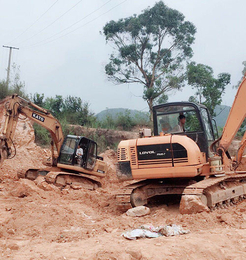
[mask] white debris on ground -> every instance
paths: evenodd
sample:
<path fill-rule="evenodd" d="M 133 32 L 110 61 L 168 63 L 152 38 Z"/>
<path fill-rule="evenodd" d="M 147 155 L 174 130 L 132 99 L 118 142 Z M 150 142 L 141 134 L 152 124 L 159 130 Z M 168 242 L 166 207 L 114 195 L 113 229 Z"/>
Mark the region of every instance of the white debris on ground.
<path fill-rule="evenodd" d="M 131 231 L 127 231 L 121 235 L 127 239 L 132 240 L 136 240 L 138 238 L 153 238 L 160 237 L 161 235 L 161 234 L 147 230 L 143 229 L 139 228 L 141 229 L 135 229 Z"/>
<path fill-rule="evenodd" d="M 126 214 L 128 216 L 135 217 L 139 217 L 144 216 L 150 214 L 150 209 L 148 207 L 144 206 L 139 206 L 132 208 L 127 211 Z"/>
<path fill-rule="evenodd" d="M 179 235 L 191 233 L 190 232 L 189 230 L 184 230 L 181 225 L 171 224 L 173 225 L 168 225 L 155 227 L 152 225 L 142 225 L 140 228 L 125 232 L 121 235 L 127 239 L 131 240 L 135 240 L 138 238 L 156 238 L 162 236 L 166 236 L 166 237 Z"/>

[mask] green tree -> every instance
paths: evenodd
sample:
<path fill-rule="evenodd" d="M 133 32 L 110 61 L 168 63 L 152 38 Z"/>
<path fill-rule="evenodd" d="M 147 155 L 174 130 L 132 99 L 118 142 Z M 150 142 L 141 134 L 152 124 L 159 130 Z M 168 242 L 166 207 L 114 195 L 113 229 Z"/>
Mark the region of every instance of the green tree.
<path fill-rule="evenodd" d="M 2 80 L 0 83 L 0 99 L 4 99 L 5 97 L 9 95 L 8 87 L 6 81 Z"/>
<path fill-rule="evenodd" d="M 238 88 L 241 83 L 243 78 L 246 73 L 246 61 L 244 61 L 242 62 L 243 68 L 242 73 L 242 77 L 238 83 L 238 84 L 233 87 Z"/>
<path fill-rule="evenodd" d="M 230 74 L 226 73 L 220 73 L 217 78 L 214 77 L 212 68 L 206 65 L 202 64 L 196 64 L 195 62 L 191 62 L 187 67 L 188 83 L 190 85 L 197 90 L 194 96 L 189 99 L 191 101 L 203 104 L 209 109 L 211 115 L 215 117 L 215 109 L 216 105 L 220 105 L 222 101 L 222 95 L 225 91 L 225 87 L 230 83 Z"/>
<path fill-rule="evenodd" d="M 25 92 L 25 82 L 20 81 L 20 67 L 15 64 L 13 64 L 12 67 L 12 71 L 10 76 L 9 87 L 7 84 L 5 80 L 0 81 L 0 99 L 2 99 L 6 97 L 15 93 L 16 94 L 27 99 L 28 99 L 28 95 Z"/>
<path fill-rule="evenodd" d="M 191 46 L 194 41 L 194 37 L 196 30 L 195 26 L 191 23 L 184 20 L 184 15 L 176 10 L 169 8 L 162 1 L 158 1 L 152 8 L 147 8 L 139 15 L 134 15 L 128 18 L 108 22 L 103 28 L 103 32 L 107 42 L 111 42 L 117 51 L 110 56 L 110 62 L 104 67 L 109 80 L 119 84 L 124 83 L 140 83 L 144 86 L 143 97 L 147 102 L 152 115 L 153 101 L 162 94 L 174 89 L 182 88 L 185 77 L 183 66 L 184 62 L 193 56 Z"/>
<path fill-rule="evenodd" d="M 33 103 L 43 108 L 45 107 L 45 103 L 44 96 L 43 92 L 42 94 L 35 93 L 32 97 L 31 95 L 31 99 Z"/>
<path fill-rule="evenodd" d="M 13 94 L 13 93 L 17 94 L 22 97 L 28 99 L 28 95 L 25 92 L 25 82 L 22 82 L 20 79 L 20 66 L 18 66 L 14 63 L 12 66 L 12 68 L 13 74 L 11 82 L 10 93 Z"/>
<path fill-rule="evenodd" d="M 116 123 L 112 116 L 109 112 L 107 108 L 107 111 L 106 116 L 100 123 L 100 127 L 108 129 L 115 129 L 116 127 Z"/>
<path fill-rule="evenodd" d="M 63 114 L 62 112 L 64 105 L 63 97 L 60 95 L 56 95 L 55 98 L 51 97 L 46 98 L 45 103 L 45 108 L 49 110 L 56 118 L 60 120 L 61 119 Z"/>
<path fill-rule="evenodd" d="M 64 122 L 71 124 L 92 126 L 96 119 L 93 113 L 89 110 L 89 106 L 88 102 L 83 102 L 80 97 L 66 96 L 68 97 L 64 98 L 60 95 L 56 95 L 55 97 L 49 97 L 45 99 L 43 94 L 41 94 L 35 93 L 31 98 L 33 102 L 39 106 L 48 110 L 58 119 L 61 121 L 64 120 Z"/>
<path fill-rule="evenodd" d="M 154 100 L 153 104 L 156 105 L 163 104 L 168 102 L 168 95 L 164 93 L 163 94 L 158 97 L 158 98 Z"/>
<path fill-rule="evenodd" d="M 89 103 L 87 102 L 82 102 L 81 98 L 79 97 L 68 96 L 64 101 L 64 108 L 63 108 L 65 116 L 67 120 L 70 124 L 88 125 L 92 125 L 95 121 L 96 119 L 94 115 L 89 109 Z"/>
<path fill-rule="evenodd" d="M 117 116 L 116 123 L 117 127 L 119 127 L 123 130 L 127 131 L 131 130 L 134 125 L 135 125 L 133 120 L 130 114 L 130 111 L 126 109 L 124 113 L 118 113 Z"/>

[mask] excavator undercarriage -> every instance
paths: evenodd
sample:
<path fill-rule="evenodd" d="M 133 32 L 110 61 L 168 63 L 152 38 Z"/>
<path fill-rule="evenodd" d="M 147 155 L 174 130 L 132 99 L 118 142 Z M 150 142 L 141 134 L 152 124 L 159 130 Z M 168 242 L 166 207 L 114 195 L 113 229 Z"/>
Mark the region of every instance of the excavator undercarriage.
<path fill-rule="evenodd" d="M 181 197 L 180 206 L 180 212 L 184 214 L 189 213 L 195 213 L 203 211 L 213 210 L 219 208 L 224 208 L 233 205 L 246 198 L 246 173 L 242 174 L 233 174 L 230 176 L 213 177 L 198 181 L 194 180 L 147 180 L 137 181 L 124 187 L 121 191 L 121 193 L 116 195 L 117 204 L 120 209 L 124 211 L 132 207 L 147 205 L 149 200 L 157 196 L 170 195 L 177 195 Z M 195 201 L 195 207 L 193 203 L 191 203 Z"/>
<path fill-rule="evenodd" d="M 67 186 L 68 185 L 74 188 L 75 189 L 84 188 L 90 190 L 94 190 L 101 186 L 101 183 L 99 178 L 95 176 L 92 176 L 81 173 L 77 173 L 65 172 L 61 170 L 63 169 L 58 169 L 54 167 L 53 169 L 29 169 L 26 171 L 21 171 L 17 173 L 19 179 L 20 178 L 24 178 L 28 179 L 33 180 L 37 179 L 38 176 L 43 176 L 46 182 L 50 184 L 53 184 L 61 188 L 63 188 Z"/>

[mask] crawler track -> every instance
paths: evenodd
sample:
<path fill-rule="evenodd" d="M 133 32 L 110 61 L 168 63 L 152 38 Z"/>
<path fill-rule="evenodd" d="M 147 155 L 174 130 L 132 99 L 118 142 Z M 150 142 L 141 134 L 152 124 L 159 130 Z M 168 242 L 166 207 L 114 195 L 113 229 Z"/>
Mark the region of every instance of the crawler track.
<path fill-rule="evenodd" d="M 96 176 L 90 176 L 82 173 L 78 173 L 78 174 L 66 172 L 58 171 L 54 171 L 35 169 L 30 169 L 25 172 L 21 172 L 18 174 L 19 178 L 26 178 L 31 180 L 35 180 L 38 176 L 44 176 L 46 182 L 60 187 L 64 187 L 67 185 L 69 185 L 75 188 L 77 188 L 81 187 L 90 190 L 94 190 L 99 187 L 101 187 L 101 184 L 99 180 Z"/>
<path fill-rule="evenodd" d="M 182 195 L 183 191 L 188 185 L 188 181 L 176 181 L 176 184 L 172 181 L 167 182 L 166 180 L 145 180 L 141 181 L 136 181 L 132 184 L 128 185 L 121 190 L 121 193 L 116 195 L 117 205 L 123 212 L 130 208 L 147 204 L 149 199 L 156 196 L 163 195 L 171 195 L 175 194 Z"/>
<path fill-rule="evenodd" d="M 168 183 L 166 180 L 159 181 L 155 180 L 145 180 L 138 182 L 137 181 L 123 188 L 121 193 L 116 195 L 117 205 L 122 211 L 126 211 L 129 208 L 142 205 L 146 205 L 150 198 L 160 195 L 183 195 L 180 204 L 184 206 L 180 208 L 190 207 L 184 203 L 186 198 L 192 196 L 197 199 L 197 198 L 206 206 L 211 210 L 227 207 L 234 204 L 243 199 L 246 198 L 246 173 L 243 174 L 233 174 L 220 177 L 212 177 L 190 184 L 190 180 L 174 180 Z M 193 212 L 189 212 L 189 208 L 186 208 L 185 213 L 195 213 Z"/>
<path fill-rule="evenodd" d="M 203 203 L 211 210 L 219 208 L 224 208 L 234 204 L 243 199 L 246 198 L 246 174 L 235 174 L 231 175 L 227 175 L 219 178 L 213 177 L 209 178 L 186 187 L 182 195 L 181 204 L 184 203 L 186 196 L 194 196 L 200 198 Z"/>
<path fill-rule="evenodd" d="M 121 189 L 121 193 L 117 194 L 116 196 L 117 206 L 120 210 L 125 211 L 131 208 L 132 208 L 133 205 L 131 203 L 131 195 L 135 189 L 136 189 L 139 187 L 144 187 L 146 184 L 147 180 L 145 180 L 140 182 L 138 181 L 137 181 Z"/>

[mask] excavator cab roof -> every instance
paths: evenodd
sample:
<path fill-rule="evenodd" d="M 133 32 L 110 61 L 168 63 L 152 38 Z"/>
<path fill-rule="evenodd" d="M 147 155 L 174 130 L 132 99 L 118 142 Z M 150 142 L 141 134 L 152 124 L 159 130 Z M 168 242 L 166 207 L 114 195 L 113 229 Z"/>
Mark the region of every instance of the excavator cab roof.
<path fill-rule="evenodd" d="M 173 134 L 186 135 L 195 141 L 199 146 L 201 151 L 204 152 L 208 155 L 209 151 L 209 146 L 215 139 L 214 131 L 212 121 L 208 109 L 203 105 L 197 104 L 190 102 L 173 102 L 159 105 L 153 107 L 154 136 L 157 136 L 161 134 L 161 132 L 165 134 Z M 182 126 L 184 131 L 181 131 L 178 125 L 180 125 L 179 118 L 185 116 L 185 124 Z"/>

